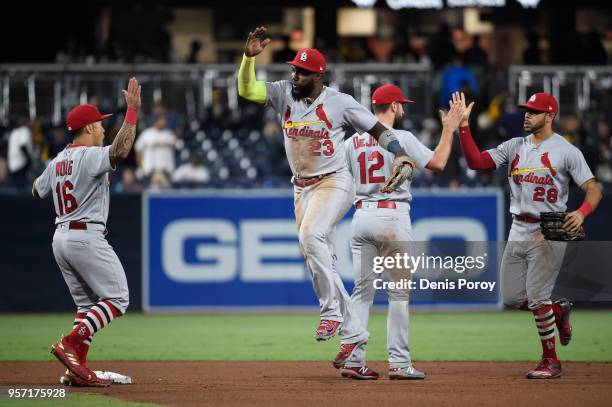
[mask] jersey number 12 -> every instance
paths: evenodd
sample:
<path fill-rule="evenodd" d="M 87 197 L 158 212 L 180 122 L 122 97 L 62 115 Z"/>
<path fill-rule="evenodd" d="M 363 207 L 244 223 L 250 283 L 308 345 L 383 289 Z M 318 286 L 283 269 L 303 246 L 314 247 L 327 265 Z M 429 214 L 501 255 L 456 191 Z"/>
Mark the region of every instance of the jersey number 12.
<path fill-rule="evenodd" d="M 76 209 L 78 205 L 75 197 L 69 193 L 74 190 L 73 184 L 69 180 L 65 180 L 60 186 L 60 182 L 57 183 L 55 188 L 60 216 L 71 213 Z"/>
<path fill-rule="evenodd" d="M 364 151 L 358 156 L 358 160 L 360 168 L 360 180 L 361 184 L 374 183 L 382 183 L 385 181 L 385 177 L 381 175 L 374 175 L 374 172 L 378 170 L 383 167 L 384 163 L 384 156 L 378 151 L 373 151 L 369 156 L 367 160 L 370 164 L 366 172 L 366 155 Z"/>

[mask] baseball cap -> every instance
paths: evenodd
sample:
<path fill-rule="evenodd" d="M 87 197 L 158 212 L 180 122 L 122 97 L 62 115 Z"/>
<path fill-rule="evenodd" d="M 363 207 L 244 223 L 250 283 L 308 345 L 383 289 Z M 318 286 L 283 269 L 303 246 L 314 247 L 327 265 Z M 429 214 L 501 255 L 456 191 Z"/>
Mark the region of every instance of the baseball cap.
<path fill-rule="evenodd" d="M 69 131 L 75 131 L 80 129 L 84 127 L 89 124 L 100 121 L 113 115 L 111 114 L 106 114 L 102 115 L 96 106 L 89 104 L 82 104 L 73 108 L 68 114 L 66 120 L 67 127 Z"/>
<path fill-rule="evenodd" d="M 519 104 L 517 107 L 547 113 L 552 113 L 556 114 L 558 111 L 558 104 L 555 98 L 549 93 L 542 92 L 533 94 L 529 99 L 527 103 Z"/>
<path fill-rule="evenodd" d="M 376 89 L 372 95 L 372 104 L 376 105 L 385 104 L 396 102 L 407 103 L 413 103 L 414 101 L 406 98 L 403 93 L 401 89 L 397 86 L 391 84 L 383 85 Z"/>
<path fill-rule="evenodd" d="M 326 70 L 326 61 L 324 56 L 321 52 L 316 49 L 310 48 L 301 48 L 296 54 L 296 55 L 292 61 L 287 61 L 286 63 L 311 72 L 324 74 Z"/>

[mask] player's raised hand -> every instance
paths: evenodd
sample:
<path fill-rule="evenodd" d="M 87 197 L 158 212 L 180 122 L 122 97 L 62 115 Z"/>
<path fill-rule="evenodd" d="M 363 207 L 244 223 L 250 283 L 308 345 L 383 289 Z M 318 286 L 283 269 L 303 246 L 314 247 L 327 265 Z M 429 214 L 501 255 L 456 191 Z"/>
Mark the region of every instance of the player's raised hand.
<path fill-rule="evenodd" d="M 122 90 L 123 95 L 124 95 L 127 106 L 130 108 L 137 110 L 141 107 L 141 87 L 135 77 L 131 77 L 128 84 L 127 90 Z"/>
<path fill-rule="evenodd" d="M 465 96 L 463 92 L 453 92 L 452 99 L 449 103 L 451 106 L 455 104 L 459 104 L 462 108 L 463 112 L 462 115 L 462 119 L 460 124 L 461 128 L 469 125 L 469 119 L 472 109 L 475 103 L 473 102 L 466 106 Z"/>
<path fill-rule="evenodd" d="M 454 103 L 450 102 L 450 109 L 447 114 L 443 110 L 439 110 L 440 117 L 443 127 L 452 129 L 453 131 L 457 129 L 462 121 L 465 108 L 459 103 Z"/>
<path fill-rule="evenodd" d="M 248 57 L 252 57 L 257 55 L 261 53 L 266 46 L 270 43 L 271 39 L 267 38 L 263 40 L 263 35 L 267 32 L 267 28 L 263 26 L 257 27 L 254 31 L 250 32 L 247 38 L 244 50 L 244 54 Z"/>

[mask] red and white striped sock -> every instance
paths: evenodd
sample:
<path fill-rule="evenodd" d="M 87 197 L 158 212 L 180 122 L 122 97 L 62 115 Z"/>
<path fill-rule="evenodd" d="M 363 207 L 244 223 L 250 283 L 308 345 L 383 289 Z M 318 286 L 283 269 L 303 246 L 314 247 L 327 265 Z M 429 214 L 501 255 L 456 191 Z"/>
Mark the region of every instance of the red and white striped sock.
<path fill-rule="evenodd" d="M 548 304 L 532 311 L 533 312 L 536 324 L 539 334 L 542 346 L 542 358 L 550 358 L 557 359 L 555 347 L 555 316 L 551 304 Z"/>
<path fill-rule="evenodd" d="M 123 314 L 111 303 L 107 300 L 103 300 L 92 307 L 81 319 L 73 329 L 71 333 L 66 337 L 67 341 L 77 348 L 88 342 L 87 346 L 91 345 L 91 336 L 109 324 L 116 318 Z"/>
<path fill-rule="evenodd" d="M 90 336 L 83 341 L 80 347 L 77 348 L 77 353 L 82 366 L 86 366 L 87 362 L 87 355 L 93 339 L 93 336 Z M 74 319 L 73 324 L 73 329 L 81 322 L 86 315 L 86 313 L 81 313 L 77 312 Z"/>

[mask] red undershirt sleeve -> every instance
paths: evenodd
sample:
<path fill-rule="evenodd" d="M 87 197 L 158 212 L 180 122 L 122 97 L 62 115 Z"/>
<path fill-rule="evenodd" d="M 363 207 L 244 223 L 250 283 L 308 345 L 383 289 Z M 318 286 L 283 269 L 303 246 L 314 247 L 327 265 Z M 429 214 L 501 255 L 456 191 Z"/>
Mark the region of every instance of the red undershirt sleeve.
<path fill-rule="evenodd" d="M 461 148 L 466 159 L 469 168 L 475 170 L 492 170 L 496 168 L 496 166 L 491 156 L 487 151 L 482 152 L 481 153 L 473 138 L 469 126 L 460 127 L 459 135 Z"/>

